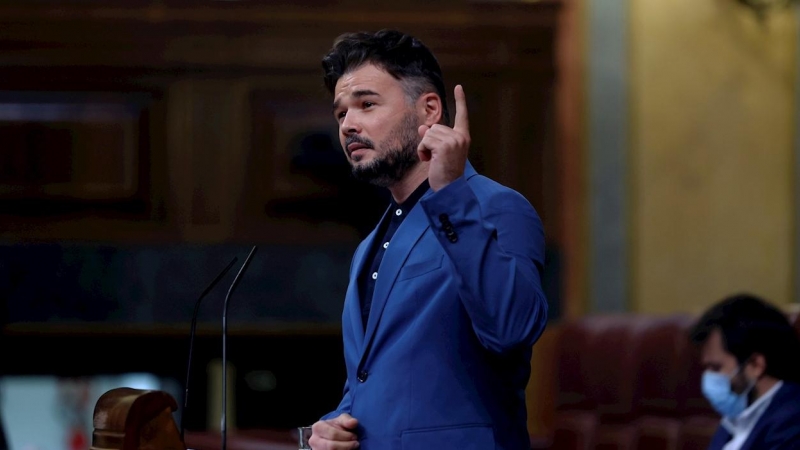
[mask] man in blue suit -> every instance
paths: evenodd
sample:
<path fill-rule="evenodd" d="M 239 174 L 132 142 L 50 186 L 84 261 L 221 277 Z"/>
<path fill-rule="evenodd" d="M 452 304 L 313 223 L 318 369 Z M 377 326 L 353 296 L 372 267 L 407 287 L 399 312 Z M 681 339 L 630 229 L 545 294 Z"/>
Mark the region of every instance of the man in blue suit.
<path fill-rule="evenodd" d="M 721 423 L 710 444 L 710 450 L 779 450 L 800 449 L 800 339 L 784 314 L 758 297 L 742 294 L 725 299 L 708 310 L 700 319 L 692 331 L 692 340 L 701 346 L 702 363 L 706 368 L 701 382 L 704 395 L 722 417 Z"/>
<path fill-rule="evenodd" d="M 462 86 L 455 86 L 455 118 L 451 128 L 442 73 L 434 56 L 418 39 L 387 29 L 373 34 L 356 33 L 340 36 L 323 60 L 325 82 L 333 97 L 333 115 L 338 122 L 340 140 L 355 177 L 389 189 L 392 203 L 374 231 L 358 246 L 352 261 L 342 321 L 347 378 L 341 404 L 312 427 L 312 449 L 431 450 L 521 450 L 530 448 L 526 425 L 525 388 L 530 376 L 531 349 L 546 326 L 547 308 L 541 281 L 545 249 L 542 223 L 531 204 L 518 193 L 476 173 L 467 160 L 470 139 L 466 100 Z"/>

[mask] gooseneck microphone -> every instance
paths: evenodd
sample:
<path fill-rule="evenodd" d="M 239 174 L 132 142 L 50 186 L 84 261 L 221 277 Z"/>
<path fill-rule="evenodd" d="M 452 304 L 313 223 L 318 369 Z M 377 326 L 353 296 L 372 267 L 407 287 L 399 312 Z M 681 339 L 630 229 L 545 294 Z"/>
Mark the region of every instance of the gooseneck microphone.
<path fill-rule="evenodd" d="M 197 318 L 200 304 L 202 300 L 216 285 L 230 269 L 239 258 L 235 256 L 231 261 L 216 277 L 206 288 L 200 295 L 196 301 L 192 318 L 191 325 L 189 344 L 188 360 L 187 365 L 183 408 L 180 419 L 180 430 L 181 440 L 184 440 L 184 430 L 185 418 L 188 405 L 190 376 L 192 363 L 193 345 L 195 339 Z"/>
<path fill-rule="evenodd" d="M 226 426 L 227 394 L 227 355 L 226 350 L 227 328 L 227 312 L 229 299 L 234 290 L 237 286 L 241 277 L 248 266 L 258 247 L 254 245 L 238 272 L 229 289 L 224 301 L 222 320 L 222 400 L 221 423 L 221 449 L 226 450 L 227 433 Z"/>

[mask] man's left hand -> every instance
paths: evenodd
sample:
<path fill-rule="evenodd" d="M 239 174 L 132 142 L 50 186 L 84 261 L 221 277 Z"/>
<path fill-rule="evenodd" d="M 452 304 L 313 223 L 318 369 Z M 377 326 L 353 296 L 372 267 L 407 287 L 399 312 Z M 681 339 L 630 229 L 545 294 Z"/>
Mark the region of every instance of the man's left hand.
<path fill-rule="evenodd" d="M 470 143 L 469 125 L 465 94 L 462 85 L 456 85 L 454 92 L 456 110 L 453 128 L 440 124 L 435 124 L 431 126 L 423 125 L 417 130 L 422 138 L 417 150 L 421 161 L 430 161 L 428 179 L 432 190 L 438 191 L 463 175 L 468 155 Z"/>

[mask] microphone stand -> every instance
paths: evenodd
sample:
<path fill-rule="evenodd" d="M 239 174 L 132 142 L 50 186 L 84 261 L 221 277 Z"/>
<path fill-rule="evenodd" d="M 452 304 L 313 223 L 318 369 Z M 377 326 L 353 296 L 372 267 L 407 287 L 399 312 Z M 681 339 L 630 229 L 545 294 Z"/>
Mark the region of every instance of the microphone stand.
<path fill-rule="evenodd" d="M 224 301 L 222 320 L 222 401 L 221 424 L 221 449 L 226 450 L 227 439 L 226 420 L 227 398 L 227 355 L 226 350 L 227 328 L 227 312 L 229 299 L 232 293 L 237 286 L 240 279 L 257 249 L 257 246 L 253 246 L 250 252 L 241 267 L 230 287 Z"/>
<path fill-rule="evenodd" d="M 190 333 L 189 349 L 186 375 L 183 410 L 180 419 L 180 432 L 181 440 L 184 441 L 184 429 L 185 419 L 188 403 L 189 386 L 193 351 L 193 344 L 195 339 L 197 318 L 200 304 L 202 300 L 216 285 L 229 270 L 238 259 L 238 257 L 234 257 L 231 261 L 216 277 L 206 288 L 201 294 L 196 301 L 192 318 Z"/>

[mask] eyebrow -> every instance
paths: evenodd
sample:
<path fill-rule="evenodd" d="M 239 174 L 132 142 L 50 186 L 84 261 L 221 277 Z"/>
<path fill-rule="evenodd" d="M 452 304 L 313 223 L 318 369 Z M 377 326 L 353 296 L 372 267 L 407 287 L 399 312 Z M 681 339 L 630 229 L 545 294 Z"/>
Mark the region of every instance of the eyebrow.
<path fill-rule="evenodd" d="M 366 89 L 361 90 L 357 90 L 352 93 L 350 97 L 358 98 L 366 96 L 376 96 L 380 97 L 379 93 Z M 333 103 L 332 110 L 333 112 L 338 108 L 340 104 L 340 100 L 338 99 Z"/>

